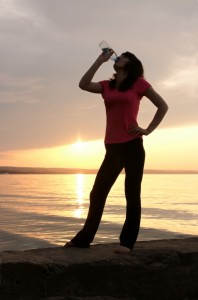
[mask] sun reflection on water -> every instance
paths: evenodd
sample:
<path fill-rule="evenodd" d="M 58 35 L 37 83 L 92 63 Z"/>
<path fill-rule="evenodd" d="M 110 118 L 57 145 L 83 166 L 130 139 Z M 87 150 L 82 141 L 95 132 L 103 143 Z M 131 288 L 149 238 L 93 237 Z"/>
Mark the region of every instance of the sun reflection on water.
<path fill-rule="evenodd" d="M 77 218 L 81 218 L 84 211 L 84 174 L 76 174 L 76 200 L 78 207 L 74 212 L 74 216 Z"/>

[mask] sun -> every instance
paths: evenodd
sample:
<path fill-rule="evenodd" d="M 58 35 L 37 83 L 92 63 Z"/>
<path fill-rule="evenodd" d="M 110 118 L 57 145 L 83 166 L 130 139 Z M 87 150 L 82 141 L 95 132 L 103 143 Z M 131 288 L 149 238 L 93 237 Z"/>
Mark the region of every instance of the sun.
<path fill-rule="evenodd" d="M 73 145 L 74 148 L 78 150 L 82 150 L 84 147 L 85 149 L 86 143 L 84 142 L 80 139 L 78 139 Z"/>
<path fill-rule="evenodd" d="M 104 154 L 104 149 L 103 140 L 86 141 L 81 139 L 82 138 L 78 138 L 73 144 L 71 144 L 65 148 L 65 154 L 64 152 L 65 157 L 70 157 L 69 164 L 71 164 L 72 163 L 73 168 L 79 167 L 77 168 L 82 168 L 89 169 L 87 168 L 93 169 L 98 168 L 103 158 Z"/>

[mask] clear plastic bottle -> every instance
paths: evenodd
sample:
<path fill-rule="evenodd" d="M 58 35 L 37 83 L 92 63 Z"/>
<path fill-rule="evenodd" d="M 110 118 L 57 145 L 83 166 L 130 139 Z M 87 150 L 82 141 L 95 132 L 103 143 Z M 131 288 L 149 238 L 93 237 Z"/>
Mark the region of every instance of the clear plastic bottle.
<path fill-rule="evenodd" d="M 104 53 L 107 53 L 111 51 L 112 49 L 112 48 L 106 41 L 102 40 L 99 44 L 99 46 Z M 112 56 L 110 58 L 111 60 L 116 61 L 118 56 L 116 56 L 118 55 L 114 52 Z"/>

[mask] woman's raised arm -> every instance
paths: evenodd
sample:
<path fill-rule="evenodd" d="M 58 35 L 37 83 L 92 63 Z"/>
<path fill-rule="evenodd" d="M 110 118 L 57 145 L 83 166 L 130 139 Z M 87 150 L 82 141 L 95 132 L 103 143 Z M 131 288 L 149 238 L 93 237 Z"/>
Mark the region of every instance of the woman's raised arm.
<path fill-rule="evenodd" d="M 102 92 L 102 88 L 101 84 L 96 82 L 92 82 L 92 80 L 95 74 L 99 68 L 103 63 L 108 61 L 114 52 L 113 50 L 108 53 L 104 54 L 104 53 L 101 54 L 92 65 L 85 74 L 84 74 L 79 83 L 79 87 L 83 90 L 88 91 L 94 93 L 100 93 Z"/>

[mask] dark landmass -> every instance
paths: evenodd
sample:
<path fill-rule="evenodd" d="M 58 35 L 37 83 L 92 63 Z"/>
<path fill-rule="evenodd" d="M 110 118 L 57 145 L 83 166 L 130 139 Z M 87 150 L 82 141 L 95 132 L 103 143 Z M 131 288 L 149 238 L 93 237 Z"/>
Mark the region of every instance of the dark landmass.
<path fill-rule="evenodd" d="M 151 241 L 145 242 L 141 241 L 136 243 L 135 247 L 131 253 L 123 255 L 115 254 L 116 244 L 106 244 L 94 245 L 89 249 L 55 247 L 51 248 L 20 251 L 5 251 L 0 254 L 1 263 L 0 266 L 0 299 L 3 300 L 118 300 L 198 300 L 198 237 L 191 238 Z"/>
<path fill-rule="evenodd" d="M 96 174 L 98 170 L 96 169 L 91 169 L 71 168 L 48 168 L 28 167 L 20 167 L 4 166 L 0 166 L 0 174 Z M 198 174 L 198 170 L 154 170 L 148 169 L 143 172 L 146 174 Z"/>

